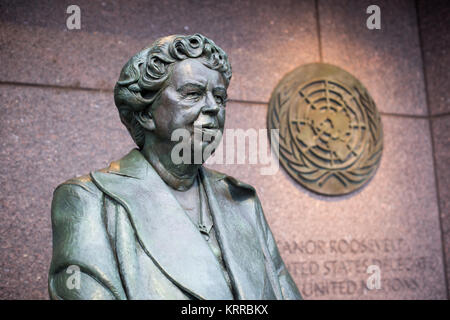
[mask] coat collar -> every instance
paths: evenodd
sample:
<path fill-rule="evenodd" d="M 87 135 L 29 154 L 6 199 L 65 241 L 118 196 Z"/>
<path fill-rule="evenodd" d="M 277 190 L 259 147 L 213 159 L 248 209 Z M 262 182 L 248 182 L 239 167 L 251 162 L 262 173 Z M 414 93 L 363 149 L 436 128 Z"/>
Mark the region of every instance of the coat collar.
<path fill-rule="evenodd" d="M 217 237 L 221 247 L 224 260 L 234 286 L 237 300 L 256 300 L 267 299 L 267 290 L 271 285 L 268 280 L 264 262 L 264 257 L 261 249 L 262 235 L 262 229 L 258 230 L 254 229 L 258 222 L 254 220 L 256 217 L 254 196 L 256 195 L 254 188 L 231 177 L 203 168 L 200 174 L 208 199 L 208 203 L 211 211 Z M 227 180 L 219 184 L 220 180 Z"/>
<path fill-rule="evenodd" d="M 119 202 L 127 210 L 131 223 L 144 250 L 171 279 L 187 292 L 200 299 L 233 299 L 218 261 L 196 227 L 185 213 L 165 183 L 139 151 L 135 148 L 127 156 L 113 163 L 106 169 L 91 173 L 93 180 L 101 190 Z M 204 185 L 222 254 L 238 299 L 260 299 L 266 283 L 265 278 L 264 259 L 261 255 L 260 245 L 254 236 L 253 223 L 242 214 L 242 210 L 255 210 L 251 201 L 235 201 L 226 183 L 220 181 L 230 177 L 220 173 L 208 170 L 202 167 L 200 171 L 201 180 Z M 254 191 L 253 187 L 237 182 L 233 178 L 235 185 Z M 243 254 L 246 258 L 242 259 Z"/>

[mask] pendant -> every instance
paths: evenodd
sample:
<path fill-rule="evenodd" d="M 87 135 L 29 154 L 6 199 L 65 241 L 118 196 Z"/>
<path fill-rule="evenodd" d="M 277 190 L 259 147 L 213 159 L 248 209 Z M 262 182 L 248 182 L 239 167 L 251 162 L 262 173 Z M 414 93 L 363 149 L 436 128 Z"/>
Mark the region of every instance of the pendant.
<path fill-rule="evenodd" d="M 198 226 L 199 231 L 205 236 L 206 240 L 209 240 L 209 233 L 207 228 L 206 225 L 199 223 Z"/>

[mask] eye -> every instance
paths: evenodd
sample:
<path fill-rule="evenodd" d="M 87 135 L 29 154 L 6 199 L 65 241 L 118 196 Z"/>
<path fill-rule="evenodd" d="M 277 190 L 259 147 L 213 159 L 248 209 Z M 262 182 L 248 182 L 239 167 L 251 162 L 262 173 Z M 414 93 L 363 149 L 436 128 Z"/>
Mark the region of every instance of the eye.
<path fill-rule="evenodd" d="M 201 93 L 197 91 L 191 91 L 186 93 L 186 97 L 187 97 L 191 99 L 197 99 L 201 97 Z"/>
<path fill-rule="evenodd" d="M 222 96 L 216 95 L 215 98 L 216 103 L 222 105 L 224 104 L 225 100 Z"/>

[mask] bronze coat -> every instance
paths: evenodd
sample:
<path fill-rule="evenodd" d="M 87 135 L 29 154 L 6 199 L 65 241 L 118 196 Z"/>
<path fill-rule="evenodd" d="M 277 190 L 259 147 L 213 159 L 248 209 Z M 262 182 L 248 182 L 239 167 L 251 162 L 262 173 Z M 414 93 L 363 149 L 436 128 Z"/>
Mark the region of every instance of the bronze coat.
<path fill-rule="evenodd" d="M 55 191 L 52 204 L 53 256 L 49 274 L 49 291 L 51 299 L 234 299 L 301 299 L 300 294 L 281 258 L 272 234 L 268 226 L 255 190 L 250 186 L 228 176 L 202 167 L 200 171 L 201 180 L 204 186 L 222 255 L 232 283 L 233 293 L 229 289 L 218 261 L 210 248 L 196 227 L 185 213 L 164 182 L 138 150 L 132 150 L 129 154 L 106 169 L 94 172 L 87 176 L 70 180 L 60 185 Z M 70 265 L 77 266 L 81 272 L 79 289 L 66 285 L 76 276 L 67 272 Z"/>

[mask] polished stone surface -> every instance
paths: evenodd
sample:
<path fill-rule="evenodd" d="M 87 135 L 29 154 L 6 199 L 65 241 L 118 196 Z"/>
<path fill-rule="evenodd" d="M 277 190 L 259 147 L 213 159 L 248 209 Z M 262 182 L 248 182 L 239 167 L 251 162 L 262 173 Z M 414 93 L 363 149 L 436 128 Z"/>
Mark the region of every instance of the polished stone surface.
<path fill-rule="evenodd" d="M 25 1 L 13 1 L 0 4 L 0 46 L 9 49 L 0 51 L 0 57 L 5 67 L 0 70 L 0 81 L 8 81 L 108 89 L 112 88 L 124 63 L 135 53 L 159 37 L 171 34 L 182 34 L 201 33 L 212 39 L 228 53 L 233 69 L 233 78 L 229 92 L 230 99 L 267 102 L 274 87 L 284 74 L 299 65 L 319 60 L 314 1 L 236 1 L 219 3 L 211 0 L 190 2 L 170 1 L 163 2 L 129 1 L 124 2 L 108 1 L 97 2 L 84 0 L 76 2 L 81 10 L 81 30 L 70 31 L 65 28 L 65 11 L 71 1 L 40 1 L 38 6 L 31 6 Z"/>
<path fill-rule="evenodd" d="M 445 0 L 431 1 L 422 0 L 418 2 L 418 9 L 425 67 L 425 75 L 427 82 L 428 98 L 431 114 L 438 114 L 450 112 L 450 92 L 449 88 L 450 76 L 449 68 L 450 62 L 450 7 L 448 1 Z"/>
<path fill-rule="evenodd" d="M 443 245 L 444 245 L 444 256 L 446 264 L 447 280 L 450 276 L 450 187 L 449 189 L 450 181 L 450 115 L 432 120 L 432 126 L 434 138 L 434 144 L 436 163 L 436 173 L 439 190 L 439 200 L 441 217 Z"/>
<path fill-rule="evenodd" d="M 386 113 L 403 114 L 426 115 L 427 111 L 422 70 L 423 71 L 415 7 L 413 2 L 408 0 L 394 1 L 385 0 L 376 2 L 381 11 L 381 30 L 369 30 L 366 25 L 366 19 L 370 16 L 366 13 L 366 9 L 373 1 L 336 0 L 326 1 L 319 0 L 319 5 L 321 40 L 324 62 L 334 64 L 351 73 L 362 82 L 374 99 L 380 111 Z"/>
<path fill-rule="evenodd" d="M 3 217 L 0 222 L 0 280 L 1 284 L 0 299 L 48 299 L 47 277 L 51 253 L 51 237 L 50 208 L 53 190 L 60 183 L 76 175 L 88 174 L 93 169 L 106 167 L 111 160 L 120 158 L 133 147 L 133 142 L 120 122 L 111 94 L 95 93 L 71 90 L 47 89 L 27 87 L 17 87 L 0 85 L 0 96 L 2 103 L 0 110 L 0 182 L 2 189 L 0 196 L 0 211 Z"/>

